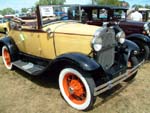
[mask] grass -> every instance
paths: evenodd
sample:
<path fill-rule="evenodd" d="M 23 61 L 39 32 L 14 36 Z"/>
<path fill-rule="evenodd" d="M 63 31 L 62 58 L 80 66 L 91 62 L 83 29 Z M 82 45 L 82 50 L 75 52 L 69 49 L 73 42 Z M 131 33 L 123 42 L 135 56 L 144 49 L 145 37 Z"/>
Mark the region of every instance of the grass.
<path fill-rule="evenodd" d="M 16 71 L 8 71 L 4 66 L 1 60 L 0 61 L 0 113 L 64 113 L 82 113 L 82 111 L 78 111 L 72 108 L 61 98 L 58 86 L 56 81 L 52 79 L 54 78 L 50 74 L 49 77 L 44 76 L 42 77 L 31 77 L 23 72 L 18 70 Z M 108 91 L 101 95 L 97 97 L 97 99 L 93 109 L 87 112 L 90 113 L 149 113 L 150 111 L 150 77 L 149 75 L 150 63 L 145 63 L 139 70 L 138 74 L 136 78 L 133 82 L 126 84 L 128 83 L 123 83 L 117 86 L 110 91 Z"/>

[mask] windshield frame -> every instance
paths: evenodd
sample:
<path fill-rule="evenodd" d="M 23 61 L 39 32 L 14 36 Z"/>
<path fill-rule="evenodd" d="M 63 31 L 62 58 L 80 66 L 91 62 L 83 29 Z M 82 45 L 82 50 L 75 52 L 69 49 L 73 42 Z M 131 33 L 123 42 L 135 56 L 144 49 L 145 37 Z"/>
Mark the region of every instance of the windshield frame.
<path fill-rule="evenodd" d="M 48 25 L 51 24 L 64 21 L 64 22 L 68 21 L 66 22 L 70 21 L 81 22 L 81 17 L 82 13 L 81 10 L 81 6 L 79 5 L 40 5 L 42 6 L 37 6 L 37 19 L 38 25 L 38 29 L 42 29 L 43 27 Z M 72 19 L 68 20 L 58 20 L 60 19 L 52 21 L 46 24 L 44 24 L 44 22 L 42 20 L 41 7 L 78 7 L 79 9 L 78 8 L 79 12 L 79 19 L 77 20 L 70 20 Z"/>

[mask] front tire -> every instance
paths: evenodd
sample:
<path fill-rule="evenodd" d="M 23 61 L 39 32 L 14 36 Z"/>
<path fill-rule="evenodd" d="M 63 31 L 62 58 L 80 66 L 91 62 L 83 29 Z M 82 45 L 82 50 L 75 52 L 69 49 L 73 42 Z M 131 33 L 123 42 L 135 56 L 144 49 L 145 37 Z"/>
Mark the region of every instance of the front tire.
<path fill-rule="evenodd" d="M 11 56 L 9 51 L 7 47 L 8 46 L 3 46 L 2 49 L 2 59 L 5 66 L 8 70 L 12 70 L 13 66 L 12 65 Z"/>
<path fill-rule="evenodd" d="M 130 58 L 128 62 L 128 70 L 132 69 L 134 66 L 138 65 L 138 63 L 139 63 L 137 58 L 134 56 Z M 125 80 L 123 81 L 128 82 L 134 79 L 137 74 L 138 71 L 137 71 Z"/>
<path fill-rule="evenodd" d="M 87 73 L 78 69 L 67 67 L 69 68 L 66 68 L 62 69 L 59 75 L 59 83 L 60 91 L 63 97 L 68 104 L 74 108 L 78 110 L 87 110 L 91 109 L 95 101 L 94 91 L 95 85 L 93 78 Z"/>
<path fill-rule="evenodd" d="M 146 60 L 148 60 L 150 52 L 150 51 L 149 47 L 146 43 L 135 40 L 133 41 L 138 45 L 140 49 L 140 53 L 137 57 L 139 61 Z"/>

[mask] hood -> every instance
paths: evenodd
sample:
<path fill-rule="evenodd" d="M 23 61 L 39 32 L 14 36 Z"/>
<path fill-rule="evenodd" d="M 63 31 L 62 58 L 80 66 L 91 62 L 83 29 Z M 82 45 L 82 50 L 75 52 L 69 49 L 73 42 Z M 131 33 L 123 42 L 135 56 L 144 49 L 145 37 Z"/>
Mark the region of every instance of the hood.
<path fill-rule="evenodd" d="M 59 33 L 76 34 L 83 35 L 91 35 L 93 36 L 96 30 L 100 28 L 101 27 L 89 25 L 75 22 L 60 22 L 58 23 L 51 24 L 43 28 L 44 32 L 45 31 L 49 28 L 54 32 Z"/>

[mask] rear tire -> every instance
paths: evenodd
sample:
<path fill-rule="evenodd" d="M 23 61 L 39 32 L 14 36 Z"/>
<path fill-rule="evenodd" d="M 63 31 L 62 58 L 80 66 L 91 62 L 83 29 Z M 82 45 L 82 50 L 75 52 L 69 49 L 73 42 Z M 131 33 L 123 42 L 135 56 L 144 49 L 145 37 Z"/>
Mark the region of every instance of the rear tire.
<path fill-rule="evenodd" d="M 128 70 L 130 70 L 131 69 L 139 63 L 138 59 L 134 56 L 130 58 L 128 62 L 129 65 L 130 62 L 130 66 L 128 65 Z M 128 82 L 134 79 L 137 74 L 138 71 L 135 72 L 135 73 L 130 76 L 130 77 L 123 81 Z"/>
<path fill-rule="evenodd" d="M 7 47 L 8 46 L 3 46 L 2 49 L 2 59 L 5 66 L 8 70 L 12 70 L 13 68 L 12 64 L 11 57 L 9 50 Z"/>
<path fill-rule="evenodd" d="M 63 97 L 68 104 L 74 108 L 78 110 L 87 110 L 91 109 L 95 101 L 96 97 L 95 98 L 94 93 L 95 83 L 93 79 L 88 73 L 76 68 L 68 67 L 62 69 L 59 75 L 59 83 L 60 91 Z"/>

